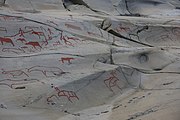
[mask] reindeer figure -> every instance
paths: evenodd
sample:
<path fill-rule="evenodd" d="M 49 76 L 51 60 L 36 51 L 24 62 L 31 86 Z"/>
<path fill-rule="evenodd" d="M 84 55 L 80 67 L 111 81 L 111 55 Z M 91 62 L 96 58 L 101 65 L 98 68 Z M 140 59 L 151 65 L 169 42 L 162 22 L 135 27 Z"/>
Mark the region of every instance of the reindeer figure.
<path fill-rule="evenodd" d="M 1 70 L 3 71 L 2 74 L 9 75 L 10 75 L 14 78 L 19 77 L 23 75 L 26 75 L 24 76 L 29 77 L 28 74 L 27 74 L 22 70 L 14 70 L 6 71 L 3 69 Z"/>
<path fill-rule="evenodd" d="M 122 89 L 118 86 L 117 82 L 120 80 L 116 77 L 116 72 L 114 71 L 113 70 L 110 74 L 112 75 L 108 78 L 104 80 L 104 83 L 109 90 L 113 92 L 113 89 L 112 88 L 116 86 L 117 87 L 121 90 Z"/>
<path fill-rule="evenodd" d="M 61 69 L 57 67 L 53 67 L 39 66 L 34 66 L 28 69 L 28 71 L 29 73 L 34 72 L 42 72 L 43 75 L 47 77 L 51 77 L 60 76 L 63 74 L 67 73 L 65 72 Z"/>
<path fill-rule="evenodd" d="M 78 101 L 79 99 L 75 92 L 71 91 L 61 90 L 57 87 L 54 87 L 57 92 L 58 92 L 58 96 L 61 97 L 67 97 L 68 100 L 72 103 L 73 103 L 72 100 L 72 98 L 76 98 Z"/>
<path fill-rule="evenodd" d="M 74 46 L 72 42 L 71 43 L 67 37 L 67 35 L 64 36 L 62 31 L 61 35 L 60 40 L 64 42 L 66 44 L 64 45 Z"/>
<path fill-rule="evenodd" d="M 5 41 L 5 43 L 9 43 L 13 45 L 14 46 L 15 46 L 12 40 L 13 39 L 0 37 L 0 41 L 3 46 Z"/>
<path fill-rule="evenodd" d="M 45 37 L 44 32 L 39 32 L 32 30 L 31 34 L 36 35 L 39 37 L 39 40 L 41 36 Z"/>
<path fill-rule="evenodd" d="M 71 60 L 74 60 L 76 58 L 67 57 L 65 58 L 61 58 L 60 62 L 61 61 L 63 63 L 65 63 L 66 60 L 69 64 L 71 64 Z"/>
<path fill-rule="evenodd" d="M 35 47 L 39 47 L 42 48 L 40 44 L 38 43 L 40 42 L 28 42 L 24 44 L 27 45 L 31 45 L 33 48 L 38 49 Z"/>

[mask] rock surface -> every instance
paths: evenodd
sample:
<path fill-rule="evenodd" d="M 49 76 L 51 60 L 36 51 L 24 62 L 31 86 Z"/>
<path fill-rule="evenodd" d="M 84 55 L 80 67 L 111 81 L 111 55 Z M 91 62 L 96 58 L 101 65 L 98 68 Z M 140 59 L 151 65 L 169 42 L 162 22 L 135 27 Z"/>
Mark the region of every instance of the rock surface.
<path fill-rule="evenodd" d="M 180 4 L 178 0 L 168 1 L 170 0 L 146 0 L 73 0 L 6 0 L 6 3 L 0 9 L 0 109 L 0 120 L 118 120 L 179 120 L 180 107 L 180 96 L 179 92 L 180 88 L 180 46 L 180 10 L 178 8 Z"/>

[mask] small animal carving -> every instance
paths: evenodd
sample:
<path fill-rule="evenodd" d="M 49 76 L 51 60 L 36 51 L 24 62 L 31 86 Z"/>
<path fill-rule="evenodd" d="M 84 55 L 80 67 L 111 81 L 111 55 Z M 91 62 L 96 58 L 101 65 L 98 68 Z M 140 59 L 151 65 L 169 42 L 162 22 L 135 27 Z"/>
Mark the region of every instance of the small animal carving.
<path fill-rule="evenodd" d="M 45 32 L 40 32 L 32 31 L 31 34 L 37 35 L 39 38 L 40 40 L 40 36 L 45 36 L 44 33 Z"/>
<path fill-rule="evenodd" d="M 25 45 L 29 45 L 36 49 L 38 48 L 36 47 L 42 48 L 40 44 L 38 43 L 40 42 L 28 42 L 26 43 L 25 44 Z"/>
<path fill-rule="evenodd" d="M 63 63 L 65 63 L 66 60 L 69 64 L 71 64 L 71 60 L 72 60 L 76 59 L 71 57 L 67 57 L 65 58 L 61 58 L 60 62 L 61 61 Z"/>
<path fill-rule="evenodd" d="M 2 37 L 0 37 L 0 41 L 3 46 L 4 44 L 5 43 L 9 43 L 13 45 L 14 46 L 15 46 L 12 40 L 13 39 Z"/>
<path fill-rule="evenodd" d="M 55 87 L 55 89 L 58 93 L 58 96 L 61 97 L 67 97 L 67 98 L 72 104 L 72 100 L 70 99 L 75 98 L 78 100 L 79 100 L 79 99 L 75 92 L 71 91 L 63 90 L 61 90 L 57 87 Z"/>

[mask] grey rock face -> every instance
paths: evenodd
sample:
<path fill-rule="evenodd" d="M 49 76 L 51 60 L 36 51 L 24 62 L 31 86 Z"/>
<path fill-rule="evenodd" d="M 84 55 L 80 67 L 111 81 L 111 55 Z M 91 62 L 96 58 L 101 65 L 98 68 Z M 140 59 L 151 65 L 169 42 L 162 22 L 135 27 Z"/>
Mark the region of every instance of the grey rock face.
<path fill-rule="evenodd" d="M 0 0 L 0 6 L 3 6 L 4 5 L 6 0 Z"/>

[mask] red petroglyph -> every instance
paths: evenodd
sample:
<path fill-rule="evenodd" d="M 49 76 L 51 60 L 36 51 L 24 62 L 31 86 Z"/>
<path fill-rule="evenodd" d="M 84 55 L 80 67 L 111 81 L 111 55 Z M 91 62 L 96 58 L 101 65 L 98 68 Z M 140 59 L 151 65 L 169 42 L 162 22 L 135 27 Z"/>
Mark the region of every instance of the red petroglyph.
<path fill-rule="evenodd" d="M 32 47 L 36 49 L 36 47 L 42 48 L 39 43 L 40 42 L 27 42 L 29 43 L 25 43 L 25 45 L 31 45 Z"/>
<path fill-rule="evenodd" d="M 41 36 L 45 37 L 44 32 L 39 32 L 32 30 L 31 34 L 36 35 L 39 37 L 39 40 Z"/>
<path fill-rule="evenodd" d="M 29 67 L 28 72 L 32 73 L 30 72 L 42 72 L 44 76 L 49 77 L 61 76 L 61 75 L 66 73 L 61 69 L 57 67 L 53 67 L 39 66 L 34 66 L 30 68 Z"/>
<path fill-rule="evenodd" d="M 72 98 L 76 98 L 78 101 L 79 99 L 75 92 L 71 91 L 64 90 L 60 90 L 58 87 L 54 87 L 57 92 L 58 92 L 58 96 L 61 97 L 66 97 L 72 104 L 72 101 L 73 103 Z"/>
<path fill-rule="evenodd" d="M 76 59 L 71 57 L 67 57 L 65 58 L 61 58 L 60 62 L 61 61 L 63 63 L 65 63 L 66 60 L 69 64 L 71 64 L 71 60 L 72 60 Z"/>
<path fill-rule="evenodd" d="M 72 42 L 70 42 L 68 38 L 66 37 L 68 36 L 65 36 L 61 35 L 60 40 L 64 42 L 66 46 L 67 45 L 70 46 L 74 46 Z"/>
<path fill-rule="evenodd" d="M 15 78 L 15 77 L 19 77 L 23 75 L 26 75 L 24 76 L 29 77 L 28 74 L 25 74 L 27 73 L 22 70 L 10 70 L 6 71 L 3 69 L 1 70 L 3 71 L 2 74 L 9 75 Z"/>
<path fill-rule="evenodd" d="M 117 82 L 120 80 L 116 77 L 116 73 L 117 72 L 113 71 L 110 73 L 110 77 L 104 80 L 104 83 L 109 90 L 113 92 L 113 89 L 111 88 L 116 87 L 120 89 L 122 89 L 118 86 Z"/>
<path fill-rule="evenodd" d="M 4 44 L 5 43 L 9 43 L 13 45 L 14 46 L 15 46 L 12 40 L 13 39 L 2 37 L 0 37 L 0 41 L 3 46 Z"/>
<path fill-rule="evenodd" d="M 33 30 L 27 31 L 23 31 L 20 27 L 19 30 L 17 34 L 10 36 L 7 37 L 15 37 L 17 36 L 22 37 L 26 37 L 23 35 L 32 31 Z"/>
<path fill-rule="evenodd" d="M 39 80 L 35 79 L 27 79 L 17 80 L 7 79 L 3 79 L 5 80 L 0 80 L 0 85 L 4 85 L 9 87 L 13 89 L 16 89 L 16 86 L 30 84 L 28 83 L 41 82 Z"/>
<path fill-rule="evenodd" d="M 19 41 L 23 43 L 26 42 L 26 39 L 22 38 L 19 38 L 15 41 Z"/>
<path fill-rule="evenodd" d="M 53 100 L 51 99 L 55 98 L 58 99 L 58 96 L 56 95 L 51 95 L 51 96 L 47 98 L 47 102 L 49 103 L 49 102 L 53 103 Z"/>
<path fill-rule="evenodd" d="M 67 36 L 67 39 L 70 40 L 77 41 L 75 40 L 80 40 L 80 39 L 75 37 L 71 37 Z"/>
<path fill-rule="evenodd" d="M 75 45 L 71 42 L 73 41 L 77 41 L 78 40 L 79 41 L 81 39 L 71 36 L 72 37 L 65 35 L 63 35 L 63 32 L 60 33 L 61 37 L 60 35 L 60 40 L 63 41 L 64 44 L 69 46 L 73 46 Z"/>
<path fill-rule="evenodd" d="M 18 54 L 25 53 L 25 51 L 19 48 L 3 48 L 2 51 L 3 52 L 15 53 Z"/>
<path fill-rule="evenodd" d="M 20 27 L 19 32 L 17 35 L 19 35 L 21 37 L 25 37 L 24 34 L 24 33 L 28 33 L 26 32 L 24 32 Z"/>
<path fill-rule="evenodd" d="M 65 25 L 68 29 L 69 28 L 77 30 L 82 30 L 81 27 L 77 26 L 71 24 L 65 23 Z"/>

